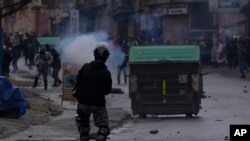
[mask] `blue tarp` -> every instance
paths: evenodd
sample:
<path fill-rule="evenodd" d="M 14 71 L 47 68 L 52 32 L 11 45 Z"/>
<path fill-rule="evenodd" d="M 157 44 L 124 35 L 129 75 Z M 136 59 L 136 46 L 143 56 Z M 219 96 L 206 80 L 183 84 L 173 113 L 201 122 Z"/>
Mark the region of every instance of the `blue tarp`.
<path fill-rule="evenodd" d="M 4 111 L 6 111 L 14 109 L 18 109 L 18 113 L 14 113 L 19 117 L 25 114 L 26 112 L 26 102 L 23 94 L 20 89 L 14 86 L 9 80 L 9 79 L 4 76 L 0 76 L 0 111 L 2 115 Z"/>

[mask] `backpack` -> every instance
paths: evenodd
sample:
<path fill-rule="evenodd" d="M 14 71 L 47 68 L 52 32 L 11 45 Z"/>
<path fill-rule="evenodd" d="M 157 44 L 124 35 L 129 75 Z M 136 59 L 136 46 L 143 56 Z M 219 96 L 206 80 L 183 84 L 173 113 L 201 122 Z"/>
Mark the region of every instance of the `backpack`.
<path fill-rule="evenodd" d="M 41 69 L 49 67 L 49 66 L 51 62 L 50 63 L 51 57 L 48 53 L 46 53 L 42 55 L 40 54 L 39 53 L 36 59 L 37 65 L 39 69 Z"/>

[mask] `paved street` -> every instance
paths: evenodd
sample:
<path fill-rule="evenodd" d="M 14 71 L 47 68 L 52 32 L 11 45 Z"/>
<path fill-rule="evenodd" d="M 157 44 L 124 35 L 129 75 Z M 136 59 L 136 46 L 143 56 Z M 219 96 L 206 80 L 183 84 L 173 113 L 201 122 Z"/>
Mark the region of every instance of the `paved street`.
<path fill-rule="evenodd" d="M 15 91 L 0 91 L 0 106 L 1 111 L 0 124 L 0 141 L 79 141 L 80 136 L 75 121 L 77 102 L 72 96 L 71 81 L 81 66 L 93 60 L 96 63 L 103 60 L 112 74 L 112 92 L 106 96 L 106 104 L 111 132 L 108 137 L 110 141 L 221 141 L 230 140 L 230 125 L 250 125 L 250 9 L 250 0 L 181 0 L 177 1 L 171 0 L 0 0 L 1 23 L 0 28 L 1 37 L 0 62 L 4 75 L 8 71 L 7 67 L 10 62 L 10 82 L 15 86 L 13 90 L 20 90 L 24 95 L 27 108 L 26 113 L 18 119 L 7 118 L 5 113 L 16 109 L 10 109 L 9 103 L 16 102 Z M 29 59 L 34 59 L 36 53 L 44 54 L 43 47 L 56 49 L 50 52 L 54 60 L 51 66 L 58 66 L 59 62 L 58 53 L 61 60 L 62 68 L 59 73 L 62 83 L 55 87 L 52 76 L 52 72 L 49 72 L 48 81 L 43 81 L 42 76 L 34 82 L 37 66 L 47 71 L 48 55 L 39 56 L 35 67 L 29 68 L 27 64 Z M 98 130 L 94 125 L 93 117 L 91 117 L 91 140 Z M 200 106 L 200 73 L 203 74 L 202 90 L 204 94 Z M 99 82 L 94 85 L 100 85 L 99 80 L 103 79 L 95 75 Z M 99 90 L 97 86 L 89 86 L 89 88 Z M 121 73 L 121 84 L 117 75 Z M 168 113 L 180 115 L 159 115 Z M 38 84 L 36 88 L 32 87 L 33 83 Z M 89 89 L 83 87 L 83 92 Z M 28 59 L 26 64 L 24 56 Z M 2 83 L 3 88 L 6 83 Z M 132 115 L 136 113 L 140 115 Z"/>
<path fill-rule="evenodd" d="M 62 87 L 51 87 L 53 82 L 51 77 L 49 77 L 49 86 L 47 91 L 43 90 L 42 81 L 37 88 L 32 88 L 34 73 L 35 75 L 35 68 L 29 70 L 27 66 L 24 65 L 24 58 L 21 58 L 18 63 L 19 69 L 16 73 L 12 72 L 10 78 L 15 80 L 15 82 L 23 88 L 39 95 L 51 101 L 58 106 L 62 104 L 62 108 L 63 112 L 60 116 L 55 117 L 51 117 L 51 121 L 45 124 L 33 126 L 24 131 L 19 132 L 18 134 L 14 134 L 9 137 L 4 139 L 0 139 L 0 141 L 26 141 L 30 140 L 43 141 L 75 141 L 79 139 L 79 134 L 77 130 L 74 118 L 75 115 L 76 105 L 73 101 L 62 101 L 61 97 L 62 91 Z M 125 94 L 110 94 L 107 98 L 107 103 L 108 111 L 110 122 L 110 128 L 118 127 L 121 122 L 129 117 L 129 113 L 130 108 L 129 99 L 127 95 L 128 92 L 127 85 L 118 85 L 114 81 L 113 88 L 120 88 L 125 91 Z M 91 122 L 92 126 L 91 133 L 94 133 L 98 130 L 94 127 L 93 122 Z M 14 130 L 20 130 L 13 126 Z"/>
<path fill-rule="evenodd" d="M 218 141 L 229 140 L 229 125 L 234 124 L 249 124 L 250 112 L 249 105 L 250 107 L 250 95 L 249 91 L 250 85 L 249 81 L 239 79 L 237 71 L 225 71 L 223 76 L 221 73 L 216 73 L 210 70 L 210 73 L 204 76 L 204 89 L 208 98 L 202 100 L 202 108 L 198 116 L 190 119 L 185 118 L 185 115 L 167 116 L 163 116 L 157 117 L 151 116 L 146 119 L 135 118 L 123 125 L 123 126 L 112 131 L 111 138 L 112 141 L 126 141 L 130 140 L 147 141 L 163 141 L 167 140 L 172 141 Z M 156 134 L 148 133 L 153 130 L 157 130 L 159 132 Z"/>
<path fill-rule="evenodd" d="M 109 141 L 129 141 L 133 140 L 144 141 L 162 141 L 166 140 L 177 141 L 217 141 L 228 140 L 229 136 L 229 124 L 249 124 L 250 109 L 246 107 L 250 107 L 250 97 L 249 92 L 250 84 L 248 79 L 244 80 L 239 78 L 238 70 L 230 71 L 226 69 L 221 69 L 219 74 L 213 69 L 207 69 L 203 71 L 209 73 L 204 76 L 204 91 L 206 92 L 207 98 L 202 100 L 202 108 L 197 117 L 189 118 L 185 118 L 185 115 L 154 116 L 150 115 L 145 119 L 138 118 L 138 116 L 134 115 L 121 125 L 121 121 L 129 115 L 131 115 L 130 100 L 128 96 L 128 85 L 116 85 L 114 74 L 114 87 L 122 88 L 125 92 L 125 94 L 112 94 L 107 97 L 107 102 L 110 118 L 110 123 L 113 128 Z M 24 131 L 20 132 L 0 141 L 24 141 L 33 140 L 40 141 L 44 140 L 49 141 L 76 141 L 79 137 L 74 121 L 75 110 L 76 106 L 72 101 L 63 101 L 63 114 L 57 117 L 51 119 L 51 121 L 45 124 L 33 126 Z M 59 88 L 49 87 L 47 91 L 44 91 L 42 85 L 35 89 L 25 86 L 24 87 L 38 93 L 44 97 L 53 100 L 56 104 L 60 105 L 61 101 L 60 97 L 61 93 L 61 87 Z M 23 81 L 29 85 L 31 85 L 33 80 L 24 72 L 28 70 L 24 67 L 20 67 L 20 72 L 12 73 L 11 76 Z M 156 129 L 159 133 L 153 134 L 149 132 Z M 92 128 L 92 132 L 96 132 L 96 128 Z M 23 64 L 22 59 L 18 64 Z M 21 74 L 26 77 L 21 78 L 20 75 Z"/>

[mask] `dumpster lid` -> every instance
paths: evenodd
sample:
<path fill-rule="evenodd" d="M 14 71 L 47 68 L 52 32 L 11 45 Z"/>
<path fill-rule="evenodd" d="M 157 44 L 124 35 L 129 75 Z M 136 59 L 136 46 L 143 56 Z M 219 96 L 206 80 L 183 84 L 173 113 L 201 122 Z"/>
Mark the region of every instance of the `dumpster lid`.
<path fill-rule="evenodd" d="M 199 61 L 200 59 L 200 49 L 198 45 L 169 45 L 167 46 L 134 46 L 130 48 L 129 55 L 129 62 L 148 62 L 167 61 Z"/>
<path fill-rule="evenodd" d="M 47 44 L 52 45 L 56 45 L 60 43 L 61 39 L 58 37 L 38 37 L 37 39 L 40 45 L 44 45 Z"/>

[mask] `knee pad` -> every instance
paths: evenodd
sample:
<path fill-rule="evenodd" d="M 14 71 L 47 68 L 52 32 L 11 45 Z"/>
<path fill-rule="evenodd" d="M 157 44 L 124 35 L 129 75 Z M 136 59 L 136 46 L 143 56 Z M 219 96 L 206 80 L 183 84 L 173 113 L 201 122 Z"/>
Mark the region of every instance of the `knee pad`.
<path fill-rule="evenodd" d="M 99 135 L 108 136 L 110 133 L 110 128 L 108 127 L 100 127 L 97 134 Z"/>
<path fill-rule="evenodd" d="M 75 117 L 75 121 L 78 128 L 81 127 L 81 119 L 77 114 Z"/>

